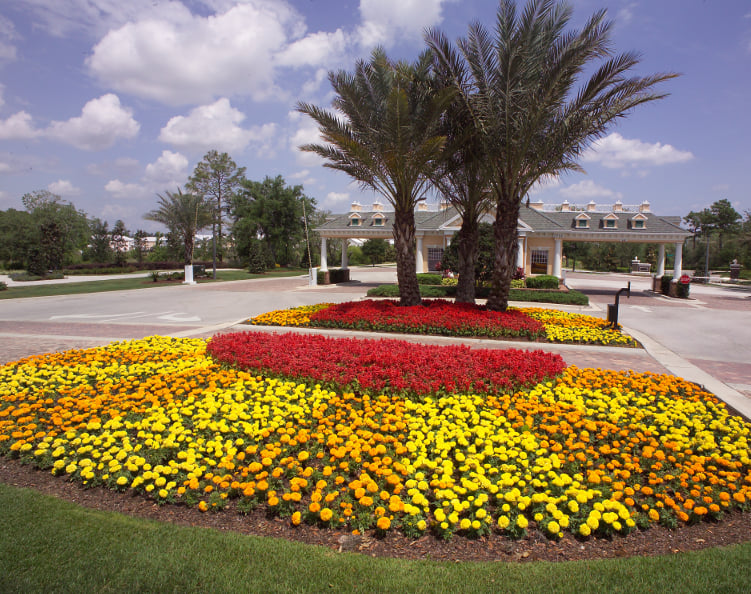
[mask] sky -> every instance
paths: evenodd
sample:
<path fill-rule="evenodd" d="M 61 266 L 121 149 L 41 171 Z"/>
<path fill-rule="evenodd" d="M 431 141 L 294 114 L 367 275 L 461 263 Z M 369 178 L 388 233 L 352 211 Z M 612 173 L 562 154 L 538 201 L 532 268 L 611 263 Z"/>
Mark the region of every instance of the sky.
<path fill-rule="evenodd" d="M 367 58 L 376 44 L 384 47 L 391 58 L 414 60 L 423 48 L 426 28 L 440 28 L 452 41 L 466 34 L 469 23 L 480 22 L 492 29 L 498 5 L 494 0 L 2 0 L 0 5 L 0 210 L 22 207 L 21 196 L 36 190 L 49 190 L 88 214 L 113 223 L 121 218 L 130 230 L 153 228 L 142 215 L 156 206 L 157 195 L 182 187 L 201 158 L 211 149 L 228 153 L 252 181 L 282 175 L 288 184 L 302 184 L 321 209 L 345 213 L 353 200 L 370 205 L 376 198 L 341 173 L 323 167 L 320 157 L 297 150 L 301 144 L 318 141 L 315 123 L 295 110 L 298 100 L 329 107 L 333 95 L 326 73 L 341 69 L 353 71 L 357 59 Z M 748 176 L 751 168 L 751 0 L 569 0 L 574 12 L 570 28 L 580 27 L 591 14 L 604 7 L 613 23 L 612 40 L 616 52 L 637 51 L 642 56 L 634 75 L 674 72 L 682 75 L 659 86 L 669 97 L 637 108 L 582 154 L 583 173 L 567 174 L 533 190 L 533 201 L 607 204 L 620 200 L 626 206 L 648 200 L 654 213 L 681 216 L 710 206 L 714 201 L 727 198 L 740 213 L 751 210 Z"/>

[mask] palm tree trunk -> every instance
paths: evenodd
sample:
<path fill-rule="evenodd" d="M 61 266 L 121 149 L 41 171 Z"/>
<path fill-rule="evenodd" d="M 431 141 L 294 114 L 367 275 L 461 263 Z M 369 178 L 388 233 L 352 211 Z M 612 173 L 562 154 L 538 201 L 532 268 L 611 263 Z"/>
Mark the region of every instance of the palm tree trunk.
<path fill-rule="evenodd" d="M 475 304 L 475 264 L 477 255 L 477 251 L 479 231 L 479 225 L 476 217 L 471 216 L 471 213 L 465 213 L 462 224 L 457 236 L 458 246 L 458 272 L 459 276 L 456 297 L 456 302 Z"/>
<path fill-rule="evenodd" d="M 496 213 L 496 219 L 494 223 L 494 266 L 491 290 L 487 303 L 487 309 L 495 311 L 506 311 L 508 307 L 508 300 L 511 282 L 515 268 L 516 256 L 518 248 L 517 231 L 519 212 L 519 202 L 503 200 L 497 204 Z"/>
<path fill-rule="evenodd" d="M 416 257 L 415 234 L 414 212 L 411 208 L 402 212 L 395 212 L 393 231 L 397 265 L 397 275 L 400 297 L 400 305 L 405 306 L 420 305 L 421 301 L 416 273 Z"/>

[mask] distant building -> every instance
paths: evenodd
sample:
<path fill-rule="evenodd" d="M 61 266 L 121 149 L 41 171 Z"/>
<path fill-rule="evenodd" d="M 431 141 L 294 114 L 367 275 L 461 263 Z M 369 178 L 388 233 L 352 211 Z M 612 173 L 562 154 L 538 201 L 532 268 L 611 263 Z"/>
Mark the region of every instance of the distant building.
<path fill-rule="evenodd" d="M 651 212 L 650 204 L 645 201 L 638 205 L 625 205 L 618 201 L 613 204 L 602 205 L 591 202 L 585 205 L 575 205 L 565 202 L 553 205 L 536 202 L 522 204 L 517 228 L 519 247 L 516 264 L 524 269 L 526 274 L 549 274 L 562 278 L 562 242 L 618 242 L 659 244 L 656 275 L 664 275 L 665 257 L 665 245 L 674 244 L 676 253 L 673 275 L 678 278 L 682 273 L 682 248 L 684 240 L 692 234 L 680 227 L 680 216 L 659 216 Z M 416 240 L 416 272 L 425 272 L 437 270 L 445 249 L 461 226 L 461 218 L 457 210 L 447 202 L 441 202 L 435 209 L 421 202 L 415 212 Z M 345 243 L 351 239 L 388 238 L 393 236 L 393 212 L 386 211 L 381 203 L 377 202 L 367 209 L 355 201 L 347 213 L 330 216 L 325 223 L 316 229 L 321 238 L 321 269 L 327 270 L 326 245 L 329 240 L 341 240 Z M 493 214 L 487 213 L 480 219 L 491 224 L 494 219 Z M 346 255 L 341 266 L 347 268 Z"/>

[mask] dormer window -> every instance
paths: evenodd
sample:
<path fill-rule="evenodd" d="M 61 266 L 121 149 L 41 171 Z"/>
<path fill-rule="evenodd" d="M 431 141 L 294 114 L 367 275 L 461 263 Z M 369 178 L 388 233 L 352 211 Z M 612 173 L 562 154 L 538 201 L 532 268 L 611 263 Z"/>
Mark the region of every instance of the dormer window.
<path fill-rule="evenodd" d="M 349 225 L 352 226 L 361 226 L 361 218 L 360 216 L 355 214 L 350 216 L 350 220 Z"/>
<path fill-rule="evenodd" d="M 646 226 L 646 221 L 647 217 L 642 214 L 638 214 L 632 218 L 631 223 L 632 229 L 644 229 Z"/>
<path fill-rule="evenodd" d="M 575 225 L 577 229 L 588 229 L 590 226 L 590 217 L 583 213 L 575 216 Z"/>
<path fill-rule="evenodd" d="M 612 213 L 607 215 L 603 219 L 603 227 L 607 229 L 616 229 L 617 225 L 618 217 Z"/>
<path fill-rule="evenodd" d="M 375 214 L 372 218 L 372 225 L 375 226 L 383 226 L 384 224 L 385 217 L 384 216 L 379 214 Z"/>

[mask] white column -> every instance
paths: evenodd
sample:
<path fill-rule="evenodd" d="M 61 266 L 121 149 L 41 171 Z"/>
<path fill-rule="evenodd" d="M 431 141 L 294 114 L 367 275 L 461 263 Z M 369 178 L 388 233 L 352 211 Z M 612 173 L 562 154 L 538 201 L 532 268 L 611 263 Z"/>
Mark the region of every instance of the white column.
<path fill-rule="evenodd" d="M 658 249 L 658 257 L 656 275 L 658 277 L 664 276 L 665 270 L 665 244 L 659 244 Z"/>
<path fill-rule="evenodd" d="M 553 260 L 553 270 L 552 274 L 560 279 L 562 276 L 562 239 L 555 239 L 555 244 Z"/>
<path fill-rule="evenodd" d="M 525 261 L 524 246 L 524 237 L 520 236 L 517 240 L 517 247 L 518 245 L 516 265 L 520 268 L 524 268 Z"/>
<path fill-rule="evenodd" d="M 321 264 L 320 269 L 324 272 L 328 270 L 327 265 L 327 238 L 322 236 L 321 241 Z"/>
<path fill-rule="evenodd" d="M 348 239 L 342 239 L 342 245 L 341 268 L 343 269 L 348 269 Z"/>
<path fill-rule="evenodd" d="M 192 264 L 186 264 L 184 267 L 184 284 L 192 285 L 196 284 L 193 277 L 193 268 Z"/>
<path fill-rule="evenodd" d="M 673 276 L 674 282 L 678 280 L 682 274 L 682 249 L 683 243 L 681 242 L 675 244 L 675 258 L 674 265 Z"/>
<path fill-rule="evenodd" d="M 423 248 L 423 238 L 420 236 L 418 236 L 416 242 L 416 272 L 419 274 L 424 272 L 423 267 L 424 266 L 423 261 L 423 256 L 422 252 Z"/>

